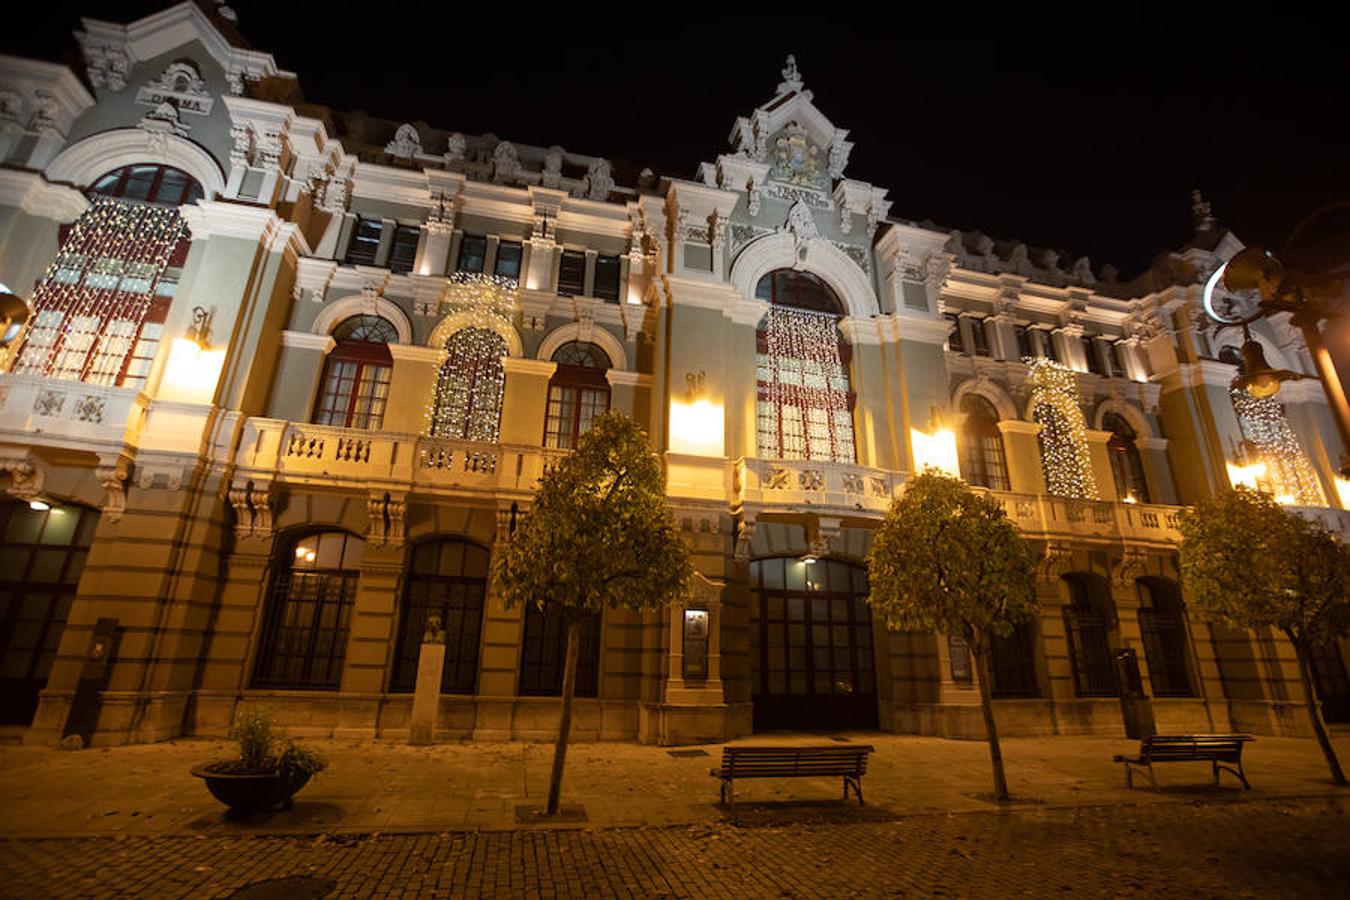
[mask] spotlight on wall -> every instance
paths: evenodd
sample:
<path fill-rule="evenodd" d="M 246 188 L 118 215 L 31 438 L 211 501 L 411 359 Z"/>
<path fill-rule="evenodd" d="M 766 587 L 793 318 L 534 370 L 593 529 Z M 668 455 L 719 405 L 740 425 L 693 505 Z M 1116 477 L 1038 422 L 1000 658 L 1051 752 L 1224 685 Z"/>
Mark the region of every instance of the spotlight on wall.
<path fill-rule="evenodd" d="M 51 510 L 52 506 L 50 502 L 44 499 L 35 497 L 28 501 L 29 508 L 34 511 L 43 512 Z"/>
<path fill-rule="evenodd" d="M 19 335 L 29 317 L 29 308 L 24 300 L 11 292 L 4 284 L 0 282 L 0 348 L 7 346 Z"/>

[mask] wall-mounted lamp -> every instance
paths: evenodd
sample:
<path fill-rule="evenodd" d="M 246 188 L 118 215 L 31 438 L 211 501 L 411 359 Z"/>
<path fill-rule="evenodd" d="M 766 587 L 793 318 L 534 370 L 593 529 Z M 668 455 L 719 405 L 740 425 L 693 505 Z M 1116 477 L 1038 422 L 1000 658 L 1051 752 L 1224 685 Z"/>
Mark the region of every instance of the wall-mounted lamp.
<path fill-rule="evenodd" d="M 707 396 L 706 377 L 703 371 L 685 374 L 684 400 L 671 399 L 670 410 L 670 432 L 669 443 L 671 452 L 693 455 L 719 457 L 724 455 L 724 411 L 722 405 L 713 403 Z"/>
<path fill-rule="evenodd" d="M 945 418 L 941 410 L 934 406 L 930 412 L 930 423 L 928 432 L 915 428 L 911 428 L 911 441 L 916 473 L 931 467 L 951 476 L 960 477 L 960 471 L 955 432 L 945 425 Z"/>
<path fill-rule="evenodd" d="M 223 366 L 225 349 L 211 349 L 211 334 L 212 314 L 201 307 L 194 307 L 191 321 L 182 338 L 173 339 L 158 398 L 166 400 L 199 403 L 211 403 Z"/>
<path fill-rule="evenodd" d="M 0 282 L 0 348 L 8 346 L 21 332 L 29 317 L 29 309 L 24 300 L 11 292 L 8 287 Z"/>

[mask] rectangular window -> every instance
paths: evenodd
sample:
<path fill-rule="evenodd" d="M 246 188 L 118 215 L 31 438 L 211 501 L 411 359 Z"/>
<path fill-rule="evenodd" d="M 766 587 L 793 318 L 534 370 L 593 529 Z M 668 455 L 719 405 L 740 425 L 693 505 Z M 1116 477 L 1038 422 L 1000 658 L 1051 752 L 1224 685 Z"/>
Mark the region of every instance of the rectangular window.
<path fill-rule="evenodd" d="M 546 447 L 558 449 L 575 449 L 578 437 L 588 431 L 593 419 L 608 410 L 610 397 L 607 389 L 555 384 L 549 390 L 545 442 Z"/>
<path fill-rule="evenodd" d="M 330 355 L 325 368 L 324 379 L 314 416 L 314 424 L 361 429 L 378 429 L 381 425 L 389 387 L 390 367 L 357 360 L 336 358 Z"/>
<path fill-rule="evenodd" d="M 564 296 L 574 296 L 584 294 L 586 262 L 586 256 L 583 251 L 569 250 L 564 250 L 561 256 L 559 267 L 558 287 L 557 294 Z"/>
<path fill-rule="evenodd" d="M 1113 375 L 1116 377 L 1126 378 L 1130 377 L 1127 359 L 1127 348 L 1124 341 L 1117 341 L 1112 344 L 1112 359 Z"/>
<path fill-rule="evenodd" d="M 990 353 L 985 319 L 971 317 L 971 326 L 973 353 L 978 356 L 988 357 Z"/>
<path fill-rule="evenodd" d="M 421 232 L 420 228 L 413 226 L 398 225 L 395 231 L 387 267 L 394 273 L 407 273 L 412 271 L 415 261 L 416 254 Z"/>
<path fill-rule="evenodd" d="M 519 279 L 523 252 L 522 244 L 515 242 L 501 242 L 498 247 L 495 263 L 494 274 L 503 278 Z"/>
<path fill-rule="evenodd" d="M 1019 359 L 1033 358 L 1037 355 L 1032 338 L 1030 327 L 1025 325 L 1016 325 L 1015 330 Z"/>
<path fill-rule="evenodd" d="M 1100 375 L 1106 374 L 1098 342 L 1094 337 L 1083 337 L 1083 350 L 1089 372 Z"/>
<path fill-rule="evenodd" d="M 594 297 L 613 303 L 618 303 L 620 295 L 620 258 L 616 256 L 602 256 L 597 257 L 595 264 L 595 271 L 593 293 Z"/>
<path fill-rule="evenodd" d="M 486 257 L 486 238 L 481 236 L 464 235 L 462 238 L 456 267 L 458 271 L 469 273 L 483 273 Z"/>
<path fill-rule="evenodd" d="M 346 257 L 346 263 L 356 265 L 374 265 L 382 237 L 384 226 L 382 220 L 358 218 L 352 232 Z"/>
<path fill-rule="evenodd" d="M 954 352 L 964 353 L 964 343 L 961 331 L 959 317 L 953 314 L 947 314 L 946 317 L 951 324 L 951 329 L 948 336 L 947 345 L 947 349 Z"/>
<path fill-rule="evenodd" d="M 1043 329 L 1040 334 L 1043 351 L 1042 355 L 1051 360 L 1058 362 L 1060 361 L 1054 338 L 1054 334 L 1048 330 Z"/>

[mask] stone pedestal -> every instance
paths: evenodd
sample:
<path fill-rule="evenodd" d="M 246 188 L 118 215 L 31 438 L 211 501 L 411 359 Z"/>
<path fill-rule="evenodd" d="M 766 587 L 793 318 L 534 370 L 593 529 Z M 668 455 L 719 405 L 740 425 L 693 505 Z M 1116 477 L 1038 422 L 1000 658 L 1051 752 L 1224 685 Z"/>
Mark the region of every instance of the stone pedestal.
<path fill-rule="evenodd" d="M 444 643 L 424 642 L 421 647 L 410 722 L 409 739 L 408 743 L 413 746 L 432 745 L 438 716 L 445 651 Z"/>

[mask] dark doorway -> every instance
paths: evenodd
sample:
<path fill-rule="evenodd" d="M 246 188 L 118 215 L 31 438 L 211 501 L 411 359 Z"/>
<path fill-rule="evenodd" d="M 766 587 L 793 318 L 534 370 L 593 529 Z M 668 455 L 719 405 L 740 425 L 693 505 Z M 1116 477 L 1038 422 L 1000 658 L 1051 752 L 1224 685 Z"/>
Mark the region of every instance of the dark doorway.
<path fill-rule="evenodd" d="M 750 572 L 752 592 L 751 656 L 753 723 L 755 730 L 876 728 L 878 720 L 871 614 L 866 602 L 868 590 L 865 568 L 838 561 L 779 558 L 753 561 Z"/>
<path fill-rule="evenodd" d="M 1313 646 L 1310 655 L 1311 667 L 1324 720 L 1329 723 L 1350 723 L 1350 682 L 1339 645 L 1334 643 Z"/>
<path fill-rule="evenodd" d="M 34 510 L 26 503 L 0 504 L 0 724 L 30 724 L 37 707 L 39 693 L 46 685 L 99 516 L 97 511 L 75 506 L 55 506 L 48 510 Z"/>

